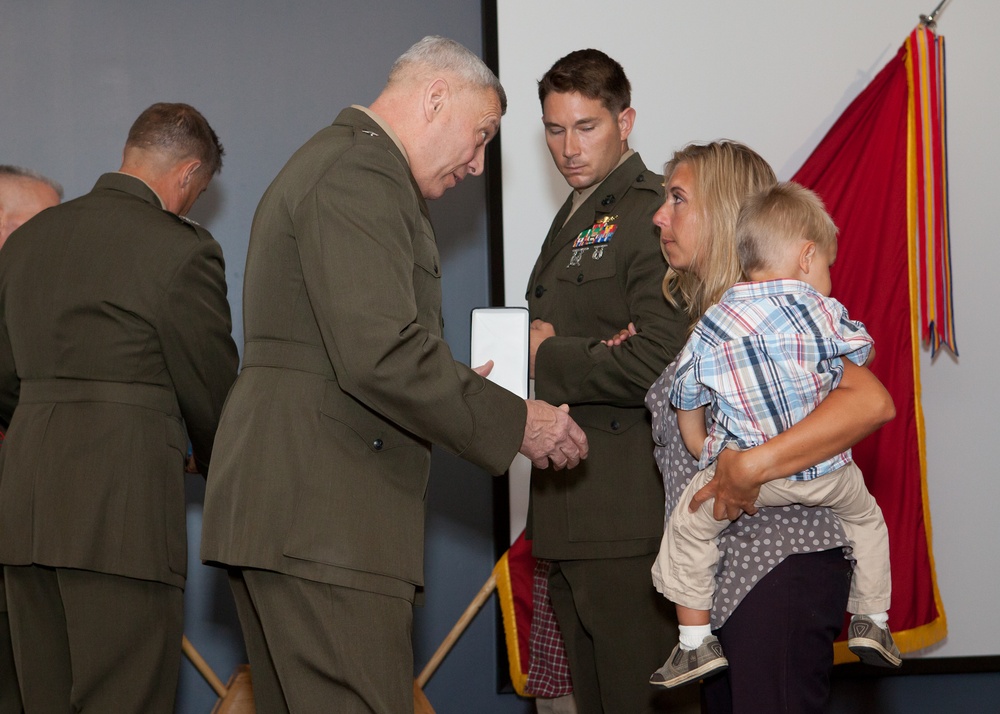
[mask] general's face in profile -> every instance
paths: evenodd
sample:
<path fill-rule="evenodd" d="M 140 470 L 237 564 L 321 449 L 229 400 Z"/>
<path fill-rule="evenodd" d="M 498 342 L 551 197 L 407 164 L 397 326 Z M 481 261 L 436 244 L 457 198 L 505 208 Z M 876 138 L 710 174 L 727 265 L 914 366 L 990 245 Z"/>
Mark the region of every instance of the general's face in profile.
<path fill-rule="evenodd" d="M 415 152 L 411 152 L 411 170 L 424 198 L 429 199 L 439 198 L 468 175 L 478 175 L 483 172 L 485 160 L 485 147 L 498 131 L 501 117 L 501 105 L 497 94 L 490 88 L 456 87 L 442 105 L 428 135 L 428 141 Z"/>
<path fill-rule="evenodd" d="M 542 117 L 547 145 L 555 164 L 570 186 L 577 190 L 583 190 L 603 181 L 616 167 L 626 149 L 626 141 L 633 125 L 634 109 L 626 108 L 617 117 L 598 99 L 592 99 L 575 92 L 560 93 L 551 91 L 544 99 Z"/>

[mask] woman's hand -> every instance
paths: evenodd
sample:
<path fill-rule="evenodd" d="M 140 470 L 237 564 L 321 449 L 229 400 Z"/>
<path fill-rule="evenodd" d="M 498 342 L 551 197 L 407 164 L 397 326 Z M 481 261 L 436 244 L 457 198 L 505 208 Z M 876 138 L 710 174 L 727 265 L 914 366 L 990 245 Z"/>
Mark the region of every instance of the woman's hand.
<path fill-rule="evenodd" d="M 630 322 L 627 327 L 623 329 L 607 340 L 601 340 L 601 343 L 609 347 L 615 346 L 619 346 L 630 337 L 638 334 L 633 322 Z"/>
<path fill-rule="evenodd" d="M 716 461 L 716 472 L 711 481 L 694 495 L 689 508 L 693 512 L 711 497 L 715 499 L 713 513 L 715 520 L 735 520 L 744 512 L 753 515 L 757 512 L 756 502 L 761 484 L 755 472 L 759 467 L 754 464 L 755 453 L 760 447 L 746 451 L 724 449 Z"/>
<path fill-rule="evenodd" d="M 542 342 L 556 335 L 555 330 L 552 324 L 539 319 L 535 319 L 530 323 L 529 330 L 529 377 L 534 379 L 535 375 L 535 363 L 537 352 Z"/>

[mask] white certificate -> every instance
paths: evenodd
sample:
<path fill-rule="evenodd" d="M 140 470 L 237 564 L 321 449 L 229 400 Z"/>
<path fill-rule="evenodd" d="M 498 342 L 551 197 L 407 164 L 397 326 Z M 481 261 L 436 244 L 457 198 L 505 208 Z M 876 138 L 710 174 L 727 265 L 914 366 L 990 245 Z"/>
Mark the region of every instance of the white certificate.
<path fill-rule="evenodd" d="M 488 378 L 493 382 L 526 400 L 528 393 L 529 340 L 528 342 L 529 318 L 527 309 L 522 307 L 473 308 L 471 319 L 471 366 L 477 367 L 492 359 L 495 364 Z"/>

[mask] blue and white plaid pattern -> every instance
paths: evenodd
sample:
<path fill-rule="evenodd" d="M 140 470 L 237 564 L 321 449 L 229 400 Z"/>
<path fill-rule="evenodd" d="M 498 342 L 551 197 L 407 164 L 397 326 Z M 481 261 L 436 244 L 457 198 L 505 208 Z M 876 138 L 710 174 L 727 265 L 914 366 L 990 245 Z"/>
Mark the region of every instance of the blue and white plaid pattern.
<path fill-rule="evenodd" d="M 713 421 L 698 467 L 709 466 L 730 441 L 742 450 L 758 445 L 806 417 L 839 382 L 843 371 L 841 356 L 863 366 L 874 344 L 862 323 L 850 320 L 845 307 L 833 298 L 824 297 L 807 284 L 796 280 L 776 280 L 735 284 L 699 321 L 678 359 L 677 375 L 670 392 L 670 401 L 676 408 L 690 410 L 707 404 Z M 852 459 L 848 451 L 790 477 L 794 480 L 812 480 L 844 465 Z"/>

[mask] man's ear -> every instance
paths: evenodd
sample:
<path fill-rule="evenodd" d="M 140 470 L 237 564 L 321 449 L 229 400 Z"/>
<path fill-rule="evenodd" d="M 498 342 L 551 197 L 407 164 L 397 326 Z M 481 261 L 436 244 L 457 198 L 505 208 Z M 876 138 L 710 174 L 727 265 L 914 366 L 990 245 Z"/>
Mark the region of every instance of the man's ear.
<path fill-rule="evenodd" d="M 442 78 L 438 78 L 429 84 L 425 92 L 424 99 L 424 105 L 425 117 L 428 122 L 434 121 L 435 118 L 440 115 L 450 97 L 450 87 L 447 81 Z"/>
<path fill-rule="evenodd" d="M 202 165 L 201 161 L 197 159 L 192 159 L 182 163 L 181 167 L 180 178 L 182 188 L 187 188 L 193 179 L 194 175 Z"/>
<path fill-rule="evenodd" d="M 805 274 L 809 274 L 811 267 L 811 265 L 816 256 L 816 244 L 812 241 L 805 241 L 800 251 L 798 261 L 800 270 Z"/>
<path fill-rule="evenodd" d="M 621 112 L 618 117 L 618 126 L 620 133 L 620 141 L 626 141 L 633 128 L 636 114 L 634 108 L 628 107 Z"/>

